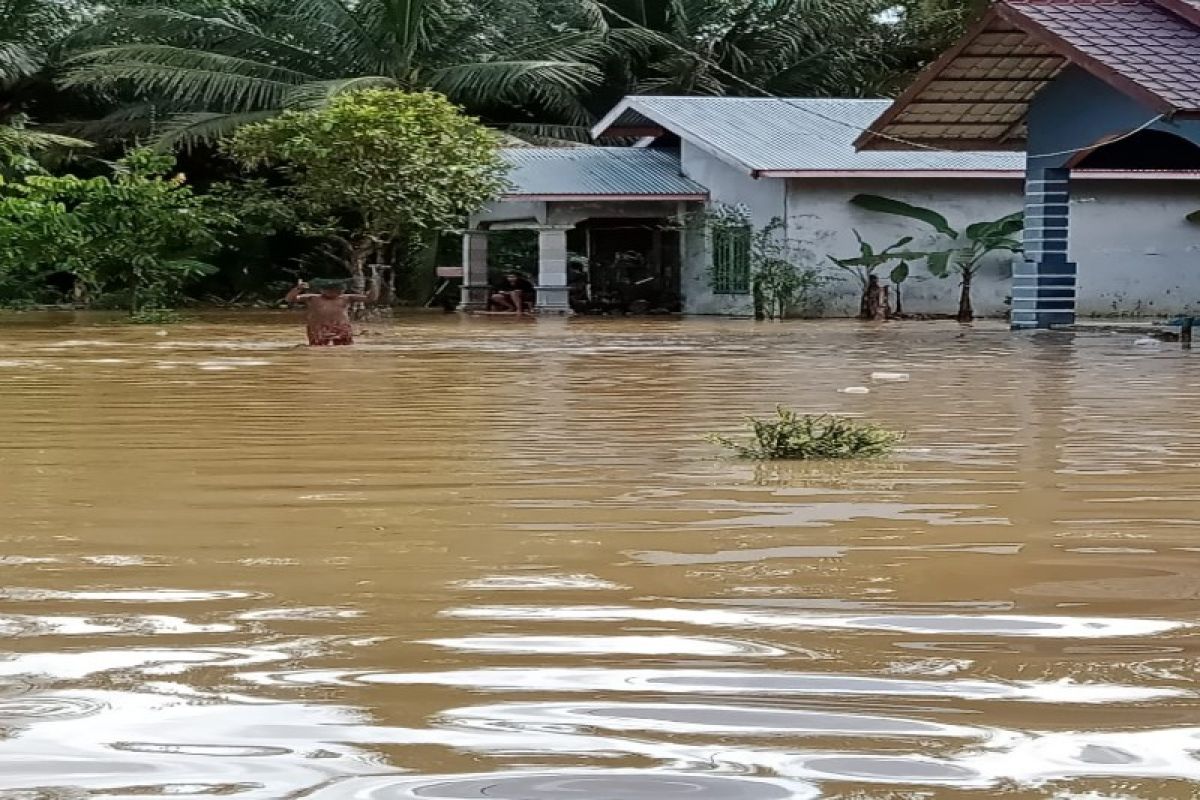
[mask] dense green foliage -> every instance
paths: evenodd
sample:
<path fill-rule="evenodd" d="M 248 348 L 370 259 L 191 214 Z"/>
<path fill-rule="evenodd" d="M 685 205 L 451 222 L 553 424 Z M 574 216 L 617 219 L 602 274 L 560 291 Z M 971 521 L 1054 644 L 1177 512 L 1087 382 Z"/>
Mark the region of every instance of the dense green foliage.
<path fill-rule="evenodd" d="M 865 458 L 882 456 L 890 453 L 903 436 L 869 423 L 861 423 L 830 415 L 803 415 L 779 406 L 774 418 L 763 419 L 751 418 L 747 420 L 750 437 L 747 441 L 738 441 L 725 436 L 713 435 L 710 440 L 735 452 L 739 457 L 756 460 L 811 460 Z"/>
<path fill-rule="evenodd" d="M 23 181 L 0 185 L 0 289 L 14 298 L 43 299 L 55 276 L 61 279 L 58 285 L 77 302 L 87 302 L 98 297 L 120 295 L 132 313 L 144 306 L 159 307 L 175 301 L 184 283 L 213 269 L 196 257 L 216 246 L 215 231 L 224 222 L 205 199 L 194 194 L 181 175 L 167 175 L 174 159 L 138 149 L 116 164 L 115 175 L 84 179 L 73 176 L 28 175 Z"/>
<path fill-rule="evenodd" d="M 431 236 L 450 228 L 498 194 L 503 185 L 504 166 L 498 157 L 496 136 L 457 110 L 445 98 L 432 92 L 410 93 L 386 89 L 373 89 L 340 96 L 320 110 L 290 111 L 268 121 L 242 127 L 228 142 L 228 151 L 247 167 L 274 167 L 289 181 L 282 191 L 311 222 L 310 231 L 345 243 L 349 271 L 361 290 L 367 264 L 387 248 L 397 246 L 408 252 L 429 242 Z"/>

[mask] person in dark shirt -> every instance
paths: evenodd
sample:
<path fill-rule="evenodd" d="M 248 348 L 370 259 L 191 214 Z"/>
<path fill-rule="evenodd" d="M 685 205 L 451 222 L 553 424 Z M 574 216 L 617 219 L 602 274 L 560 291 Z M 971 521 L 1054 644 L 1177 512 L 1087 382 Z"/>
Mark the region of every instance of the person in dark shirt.
<path fill-rule="evenodd" d="M 532 283 L 523 276 L 514 272 L 506 273 L 504 284 L 491 296 L 491 304 L 494 309 L 502 311 L 514 312 L 520 314 L 533 309 L 536 299 L 536 292 Z"/>

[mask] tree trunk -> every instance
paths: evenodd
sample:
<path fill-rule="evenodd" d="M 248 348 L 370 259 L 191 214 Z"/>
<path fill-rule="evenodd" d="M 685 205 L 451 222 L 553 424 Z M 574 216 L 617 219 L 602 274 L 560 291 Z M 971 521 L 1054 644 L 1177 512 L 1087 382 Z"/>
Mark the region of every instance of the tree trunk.
<path fill-rule="evenodd" d="M 759 321 L 766 319 L 766 311 L 764 303 L 764 298 L 759 281 L 754 281 L 752 288 L 752 292 L 754 312 L 754 318 Z"/>
<path fill-rule="evenodd" d="M 895 291 L 895 316 L 898 317 L 903 316 L 901 290 L 901 285 L 898 283 L 894 285 Z"/>
<path fill-rule="evenodd" d="M 973 275 L 973 270 L 962 270 L 961 292 L 957 317 L 957 321 L 961 323 L 973 322 L 973 309 L 971 301 L 971 283 Z"/>
<path fill-rule="evenodd" d="M 438 255 L 440 236 L 435 233 L 427 235 L 413 247 L 403 249 L 411 253 L 408 257 L 412 263 L 404 265 L 409 269 L 412 295 L 410 301 L 419 306 L 428 301 L 436 289 L 437 277 Z"/>
<path fill-rule="evenodd" d="M 886 287 L 882 286 L 873 275 L 867 289 L 867 319 L 874 321 L 885 321 L 887 317 L 887 292 Z"/>
<path fill-rule="evenodd" d="M 395 268 L 391 266 L 380 266 L 378 273 L 380 282 L 377 300 L 377 305 L 382 307 L 389 308 L 395 304 Z"/>
<path fill-rule="evenodd" d="M 367 289 L 367 265 L 376 248 L 375 242 L 365 238 L 354 243 L 348 268 L 351 278 L 351 292 L 355 294 L 365 294 Z M 355 303 L 351 310 L 354 318 L 361 319 L 364 314 L 365 308 L 362 303 Z"/>

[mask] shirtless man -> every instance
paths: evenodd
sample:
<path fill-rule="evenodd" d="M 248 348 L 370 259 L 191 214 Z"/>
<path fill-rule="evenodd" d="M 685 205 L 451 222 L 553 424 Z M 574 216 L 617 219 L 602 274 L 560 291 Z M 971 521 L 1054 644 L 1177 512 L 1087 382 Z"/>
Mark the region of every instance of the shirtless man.
<path fill-rule="evenodd" d="M 353 344 L 353 331 L 349 315 L 349 308 L 354 303 L 367 301 L 370 296 L 362 294 L 352 294 L 344 292 L 344 281 L 320 281 L 317 293 L 305 293 L 310 284 L 300 280 L 288 293 L 285 299 L 289 304 L 302 303 L 306 306 L 307 335 L 309 346 L 341 346 Z"/>

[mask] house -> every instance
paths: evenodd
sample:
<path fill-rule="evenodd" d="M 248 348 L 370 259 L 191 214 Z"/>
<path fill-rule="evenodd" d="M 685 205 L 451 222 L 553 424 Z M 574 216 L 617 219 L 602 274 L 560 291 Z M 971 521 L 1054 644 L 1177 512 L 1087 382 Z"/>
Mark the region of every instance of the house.
<path fill-rule="evenodd" d="M 1171 177 L 1200 167 L 1200 4 L 1192 0 L 998 0 L 958 42 L 919 76 L 913 85 L 857 138 L 857 145 L 869 151 L 936 147 L 945 150 L 1014 150 L 1027 152 L 1024 197 L 1027 221 L 1024 259 L 1018 263 L 1013 285 L 1012 322 L 1015 328 L 1044 328 L 1074 322 L 1077 314 L 1091 314 L 1097 289 L 1126 291 L 1113 310 L 1193 311 L 1200 299 L 1196 250 L 1200 243 L 1200 229 L 1188 230 L 1178 200 L 1200 196 L 1192 191 L 1154 187 L 1135 179 L 1112 187 L 1108 201 L 1125 212 L 1107 216 L 1111 230 L 1086 230 L 1097 218 L 1096 209 L 1083 205 L 1092 198 L 1092 187 L 1078 180 L 1093 169 L 1138 170 L 1143 177 Z M 1119 282 L 1106 258 L 1110 252 L 1124 254 L 1124 282 Z"/>
<path fill-rule="evenodd" d="M 855 148 L 856 140 L 892 106 L 888 100 L 630 96 L 597 124 L 592 133 L 599 143 L 637 143 L 633 146 L 510 149 L 503 154 L 512 167 L 509 193 L 473 218 L 464 244 L 464 306 L 478 309 L 487 301 L 487 241 L 497 230 L 534 229 L 539 240 L 539 305 L 559 311 L 596 301 L 596 289 L 614 274 L 629 275 L 645 305 L 695 314 L 751 314 L 747 231 L 701 225 L 706 214 L 733 208 L 756 230 L 776 221 L 800 263 L 827 271 L 835 280 L 824 287 L 814 310 L 829 316 L 851 316 L 858 312 L 859 288 L 853 276 L 838 270 L 831 260 L 858 254 L 858 236 L 879 248 L 911 235 L 915 249 L 936 244 L 937 235 L 912 222 L 866 211 L 849 203 L 856 194 L 878 194 L 937 209 L 958 225 L 1000 217 L 1022 208 L 1025 167 L 1023 153 Z M 1168 233 L 1158 247 L 1177 256 L 1191 248 L 1192 232 L 1182 218 L 1200 203 L 1191 181 L 1200 175 L 1183 170 L 1131 173 L 1094 168 L 1080 174 L 1087 180 L 1077 232 L 1096 265 L 1095 276 L 1080 293 L 1082 311 L 1093 314 L 1172 312 L 1200 300 L 1200 276 L 1171 267 L 1153 280 L 1131 275 L 1123 222 L 1131 206 L 1152 209 Z M 908 313 L 949 313 L 956 308 L 958 288 L 953 278 L 937 279 L 914 267 L 914 278 L 904 284 L 904 307 Z M 1000 317 L 1008 312 L 1014 258 L 996 256 L 974 281 L 976 312 Z M 568 266 L 571 252 L 582 257 L 584 275 Z"/>

